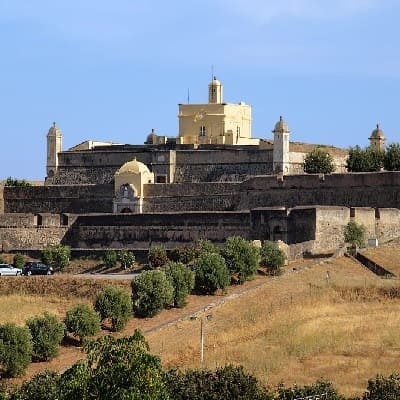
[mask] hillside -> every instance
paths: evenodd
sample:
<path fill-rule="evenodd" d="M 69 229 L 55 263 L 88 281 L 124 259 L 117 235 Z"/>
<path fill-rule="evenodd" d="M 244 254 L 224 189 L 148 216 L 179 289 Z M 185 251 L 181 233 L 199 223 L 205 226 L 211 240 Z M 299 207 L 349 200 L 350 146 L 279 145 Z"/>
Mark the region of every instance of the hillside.
<path fill-rule="evenodd" d="M 168 310 L 151 319 L 132 319 L 122 334 L 129 335 L 138 327 L 145 332 L 153 353 L 158 354 L 166 367 L 190 368 L 200 366 L 200 320 L 190 320 L 193 315 L 200 317 L 212 314 L 212 321 L 204 320 L 205 336 L 205 366 L 211 368 L 228 363 L 241 364 L 264 383 L 274 385 L 281 381 L 301 384 L 310 383 L 321 377 L 330 380 L 346 395 L 363 392 L 368 379 L 379 373 L 389 373 L 397 370 L 400 351 L 397 338 L 400 326 L 400 302 L 397 295 L 388 296 L 385 289 L 398 288 L 398 281 L 378 278 L 358 264 L 345 257 L 334 260 L 300 260 L 289 264 L 285 275 L 275 278 L 260 276 L 242 286 L 231 287 L 227 296 L 190 296 L 188 307 Z M 61 298 L 58 293 L 45 296 L 25 294 L 2 296 L 3 310 L 19 310 L 19 323 L 23 323 L 25 319 L 48 309 L 62 317 L 70 305 L 86 299 L 77 297 Z M 61 348 L 60 356 L 50 363 L 37 363 L 30 366 L 26 378 L 46 368 L 63 370 L 84 355 L 75 346 L 67 345 Z M 68 292 L 67 277 L 52 277 Z M 15 312 L 0 311 L 0 320 L 9 320 Z M 126 281 L 120 284 L 128 286 L 130 282 Z M 49 281 L 48 288 L 54 286 Z"/>

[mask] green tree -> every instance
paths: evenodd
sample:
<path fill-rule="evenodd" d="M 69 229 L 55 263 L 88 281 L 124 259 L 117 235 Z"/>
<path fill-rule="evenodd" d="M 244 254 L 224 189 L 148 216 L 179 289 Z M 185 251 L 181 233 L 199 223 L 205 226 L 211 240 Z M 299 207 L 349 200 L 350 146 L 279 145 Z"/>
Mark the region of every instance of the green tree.
<path fill-rule="evenodd" d="M 308 173 L 313 174 L 319 173 L 328 174 L 332 173 L 335 169 L 332 156 L 325 150 L 319 147 L 317 147 L 307 154 L 304 160 L 303 169 L 304 167 L 304 172 Z"/>
<path fill-rule="evenodd" d="M 100 329 L 100 322 L 98 314 L 91 308 L 87 305 L 82 303 L 74 306 L 69 310 L 67 311 L 66 316 L 64 321 L 67 331 L 71 333 L 76 337 L 78 337 L 81 344 L 86 337 L 95 335 Z"/>
<path fill-rule="evenodd" d="M 32 351 L 33 347 L 32 338 L 28 328 L 24 327 L 20 327 L 11 323 L 0 325 L 0 368 L 4 374 L 11 377 L 15 377 L 23 374 L 28 366 L 31 362 Z"/>
<path fill-rule="evenodd" d="M 400 169 L 400 144 L 396 143 L 393 143 L 388 146 L 384 155 L 384 168 L 388 171 L 399 171 Z"/>
<path fill-rule="evenodd" d="M 9 177 L 8 177 L 4 185 L 4 186 L 21 187 L 28 187 L 32 185 L 24 179 L 20 180 L 15 178 Z"/>
<path fill-rule="evenodd" d="M 99 293 L 95 301 L 95 310 L 99 313 L 101 320 L 110 319 L 113 331 L 121 331 L 126 325 L 132 313 L 132 305 L 131 298 L 128 292 L 120 288 L 109 286 Z"/>
<path fill-rule="evenodd" d="M 31 333 L 33 344 L 33 358 L 40 361 L 46 361 L 55 357 L 58 353 L 59 346 L 64 336 L 64 326 L 55 315 L 45 312 L 43 316 L 31 318 L 27 320 L 26 324 Z"/>
<path fill-rule="evenodd" d="M 173 287 L 173 302 L 175 307 L 183 307 L 186 303 L 187 296 L 191 292 L 194 287 L 194 272 L 182 263 L 178 262 L 169 262 L 165 267 L 164 271 L 168 280 L 170 281 Z"/>
<path fill-rule="evenodd" d="M 13 260 L 13 265 L 17 268 L 22 268 L 24 265 L 24 256 L 22 254 L 18 253 L 14 255 Z"/>
<path fill-rule="evenodd" d="M 230 399 L 241 400 L 272 400 L 273 398 L 270 393 L 259 385 L 256 378 L 244 372 L 243 367 L 228 365 L 214 371 L 206 370 L 190 370 L 183 372 L 172 370 L 168 371 L 165 375 L 165 381 L 171 398 L 175 400 L 201 400 L 205 399 L 210 400 Z"/>
<path fill-rule="evenodd" d="M 16 400 L 56 400 L 60 398 L 61 394 L 60 395 L 59 384 L 60 376 L 57 372 L 46 370 L 34 376 L 30 380 L 23 383 L 20 388 L 17 392 Z"/>
<path fill-rule="evenodd" d="M 105 336 L 87 343 L 84 348 L 87 353 L 87 360 L 80 361 L 62 375 L 61 380 L 61 400 L 89 400 L 93 399 L 100 400 L 168 400 L 169 398 L 163 379 L 163 372 L 159 357 L 149 354 L 149 347 L 142 334 L 136 330 L 133 336 L 117 339 L 111 336 Z"/>
<path fill-rule="evenodd" d="M 124 269 L 128 269 L 132 267 L 133 266 L 135 261 L 135 257 L 133 253 L 125 249 L 118 252 L 117 258 L 120 263 L 122 268 Z"/>
<path fill-rule="evenodd" d="M 384 153 L 374 148 L 370 147 L 363 149 L 359 146 L 349 147 L 349 153 L 348 157 L 346 161 L 346 167 L 349 172 L 370 172 L 379 171 L 382 169 L 384 161 Z"/>
<path fill-rule="evenodd" d="M 151 246 L 148 253 L 148 263 L 150 268 L 153 269 L 157 269 L 161 268 L 168 263 L 169 259 L 168 260 L 167 252 L 164 246 Z"/>
<path fill-rule="evenodd" d="M 227 239 L 222 254 L 225 260 L 229 272 L 236 275 L 239 283 L 243 283 L 247 280 L 252 279 L 256 273 L 259 265 L 259 249 L 255 247 L 252 243 L 239 236 L 232 236 Z"/>
<path fill-rule="evenodd" d="M 187 265 L 188 264 L 192 263 L 199 255 L 199 248 L 193 243 L 189 244 L 185 244 L 178 247 L 174 249 L 170 252 L 170 259 L 175 262 L 179 262 Z"/>
<path fill-rule="evenodd" d="M 132 299 L 135 315 L 142 317 L 152 317 L 159 313 L 165 307 L 173 304 L 173 296 L 174 290 L 172 285 L 163 271 L 156 270 L 152 271 L 147 271 L 143 272 L 138 276 L 133 279 L 131 284 L 132 288 Z"/>
<path fill-rule="evenodd" d="M 224 259 L 220 254 L 203 252 L 198 259 L 194 260 L 193 268 L 195 275 L 195 287 L 197 291 L 207 294 L 214 294 L 219 289 L 226 290 L 230 282 L 230 275 Z"/>
<path fill-rule="evenodd" d="M 386 377 L 387 376 L 378 375 L 375 379 L 371 379 L 368 381 L 367 392 L 363 395 L 362 400 L 396 400 L 400 399 L 400 375 L 396 374 L 391 375 Z"/>
<path fill-rule="evenodd" d="M 344 231 L 344 241 L 347 243 L 354 243 L 359 247 L 364 247 L 366 239 L 366 230 L 364 226 L 364 225 L 351 221 L 345 226 Z"/>
<path fill-rule="evenodd" d="M 106 267 L 111 268 L 115 267 L 117 263 L 117 254 L 115 250 L 108 250 L 104 252 L 103 261 L 106 266 Z"/>
<path fill-rule="evenodd" d="M 260 252 L 260 264 L 265 267 L 266 267 L 270 275 L 280 275 L 283 271 L 283 267 L 285 263 L 285 258 L 286 258 L 284 253 L 278 246 L 275 242 L 265 241 L 262 245 Z"/>
<path fill-rule="evenodd" d="M 325 395 L 323 398 L 327 400 L 346 400 L 343 396 L 339 394 L 333 386 L 332 383 L 321 380 L 317 380 L 314 384 L 310 385 L 300 386 L 295 385 L 294 387 L 285 388 L 283 384 L 279 384 L 277 392 L 278 392 L 276 397 L 280 400 L 291 400 L 297 398 L 303 398 L 307 396 L 318 395 Z"/>
<path fill-rule="evenodd" d="M 51 266 L 55 269 L 59 269 L 61 270 L 68 266 L 70 262 L 71 255 L 71 251 L 69 246 L 65 246 L 60 244 L 55 246 L 46 247 L 43 251 L 42 258 L 43 262 Z"/>

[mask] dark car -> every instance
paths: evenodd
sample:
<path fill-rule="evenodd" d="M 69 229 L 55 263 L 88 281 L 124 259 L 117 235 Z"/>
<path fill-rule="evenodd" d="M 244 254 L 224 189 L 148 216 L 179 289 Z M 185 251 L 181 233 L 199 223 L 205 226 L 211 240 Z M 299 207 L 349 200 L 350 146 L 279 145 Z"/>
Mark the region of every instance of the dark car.
<path fill-rule="evenodd" d="M 51 275 L 53 272 L 53 268 L 41 262 L 26 262 L 22 270 L 22 274 L 25 275 Z"/>

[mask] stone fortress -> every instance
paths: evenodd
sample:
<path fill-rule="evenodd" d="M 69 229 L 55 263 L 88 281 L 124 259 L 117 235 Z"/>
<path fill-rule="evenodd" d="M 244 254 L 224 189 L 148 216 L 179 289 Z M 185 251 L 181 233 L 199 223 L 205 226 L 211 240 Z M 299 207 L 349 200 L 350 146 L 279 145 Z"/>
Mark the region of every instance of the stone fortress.
<path fill-rule="evenodd" d="M 177 137 L 158 136 L 153 130 L 142 145 L 86 141 L 65 151 L 62 147 L 63 134 L 54 122 L 47 135 L 47 176 L 43 185 L 27 187 L 3 187 L 0 193 L 0 246 L 3 251 L 26 251 L 39 250 L 48 245 L 59 243 L 70 245 L 75 251 L 97 251 L 112 248 L 146 249 L 154 243 L 171 247 L 205 237 L 220 244 L 230 235 L 241 235 L 249 239 L 266 240 L 281 240 L 288 244 L 288 257 L 301 256 L 305 251 L 314 254 L 334 251 L 343 243 L 343 227 L 352 219 L 365 224 L 369 237 L 385 241 L 400 235 L 400 173 L 390 172 L 349 174 L 345 168 L 348 151 L 330 146 L 321 146 L 333 156 L 335 172 L 329 175 L 305 175 L 303 171 L 304 156 L 318 145 L 291 142 L 288 124 L 280 117 L 273 130 L 273 140 L 252 138 L 251 123 L 251 107 L 244 103 L 225 103 L 223 99 L 223 85 L 214 77 L 208 87 L 208 104 L 179 104 L 179 131 Z M 383 150 L 386 139 L 379 126 L 370 135 L 370 145 Z"/>

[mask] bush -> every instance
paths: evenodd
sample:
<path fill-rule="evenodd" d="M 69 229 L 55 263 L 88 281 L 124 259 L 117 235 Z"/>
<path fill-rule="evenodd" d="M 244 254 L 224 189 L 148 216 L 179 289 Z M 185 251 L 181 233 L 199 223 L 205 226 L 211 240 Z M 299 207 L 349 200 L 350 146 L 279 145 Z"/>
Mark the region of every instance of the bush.
<path fill-rule="evenodd" d="M 46 361 L 51 359 L 58 354 L 58 348 L 64 336 L 64 325 L 58 320 L 56 316 L 45 312 L 43 317 L 35 317 L 28 320 L 26 324 L 31 333 L 33 344 L 33 358 L 40 361 Z"/>
<path fill-rule="evenodd" d="M 206 399 L 213 400 L 224 399 L 247 400 L 272 400 L 272 396 L 264 389 L 259 386 L 256 378 L 244 372 L 243 367 L 239 367 L 229 365 L 219 368 L 215 371 L 205 370 L 190 370 L 183 372 L 172 370 L 168 371 L 165 375 L 165 381 L 171 399 L 178 400 L 201 400 Z"/>
<path fill-rule="evenodd" d="M 191 292 L 194 287 L 194 275 L 193 271 L 183 264 L 179 262 L 172 262 L 167 264 L 164 270 L 167 278 L 171 283 L 173 287 L 173 302 L 175 307 L 183 307 L 186 303 L 187 295 Z"/>
<path fill-rule="evenodd" d="M 19 396 L 18 399 L 25 400 L 54 400 L 60 398 L 59 384 L 60 376 L 57 372 L 46 370 L 34 376 L 28 381 L 23 383 L 21 387 L 17 392 Z"/>
<path fill-rule="evenodd" d="M 269 241 L 265 241 L 262 245 L 260 252 L 260 264 L 267 268 L 269 275 L 280 275 L 283 271 L 283 267 L 285 263 L 285 255 L 283 251 L 279 249 L 278 245 L 276 243 Z"/>
<path fill-rule="evenodd" d="M 62 394 L 62 400 L 87 400 L 91 399 L 108 400 L 165 400 L 169 399 L 163 380 L 163 371 L 159 357 L 150 354 L 148 345 L 140 331 L 135 331 L 134 335 L 129 337 L 117 338 L 110 336 L 104 336 L 94 341 L 89 342 L 85 347 L 87 354 L 86 359 L 78 362 L 62 375 L 60 385 L 60 390 Z"/>
<path fill-rule="evenodd" d="M 2 264 L 6 263 L 5 262 L 2 256 L 0 256 L 0 263 Z"/>
<path fill-rule="evenodd" d="M 400 376 L 396 374 L 393 374 L 387 377 L 379 375 L 374 379 L 368 381 L 367 391 L 362 398 L 364 400 L 383 400 L 381 399 L 390 400 L 398 400 L 400 397 Z"/>
<path fill-rule="evenodd" d="M 173 302 L 173 296 L 174 290 L 171 283 L 167 278 L 164 272 L 156 270 L 158 271 L 145 271 L 132 280 L 131 287 L 132 285 L 132 299 L 135 315 L 142 317 L 152 317 L 159 313 L 164 308 L 172 304 Z"/>
<path fill-rule="evenodd" d="M 231 274 L 237 275 L 238 283 L 242 283 L 247 280 L 251 279 L 256 274 L 259 264 L 259 249 L 255 247 L 252 243 L 239 236 L 235 236 L 227 238 L 222 254 L 225 260 L 228 269 Z"/>
<path fill-rule="evenodd" d="M 329 174 L 333 172 L 335 167 L 334 166 L 333 159 L 331 155 L 325 150 L 317 147 L 306 155 L 303 166 L 304 172 L 312 174 L 321 173 L 325 174 Z"/>
<path fill-rule="evenodd" d="M 161 246 L 151 246 L 148 253 L 148 263 L 150 268 L 153 269 L 158 269 L 162 267 L 167 264 L 169 260 L 167 254 L 165 247 Z"/>
<path fill-rule="evenodd" d="M 230 275 L 224 259 L 222 256 L 216 253 L 211 253 L 203 252 L 193 265 L 193 269 L 195 274 L 195 287 L 197 291 L 207 294 L 214 294 L 219 289 L 226 290 L 230 282 Z"/>
<path fill-rule="evenodd" d="M 14 255 L 13 260 L 13 265 L 17 268 L 22 268 L 24 265 L 24 256 L 22 254 L 18 253 Z"/>
<path fill-rule="evenodd" d="M 123 269 L 127 269 L 131 268 L 134 264 L 135 260 L 135 257 L 133 253 L 128 251 L 129 250 L 122 250 L 120 251 L 119 251 L 117 256 L 119 263 L 120 261 L 121 266 Z"/>
<path fill-rule="evenodd" d="M 109 268 L 112 268 L 116 266 L 117 262 L 117 254 L 115 250 L 107 250 L 104 255 L 103 257 L 103 261 L 105 265 Z"/>
<path fill-rule="evenodd" d="M 10 322 L 0 326 L 0 367 L 7 376 L 15 377 L 23 374 L 28 366 L 31 362 L 32 352 L 33 347 L 32 338 L 28 328 L 24 327 L 20 327 Z"/>
<path fill-rule="evenodd" d="M 70 247 L 59 244 L 54 246 L 48 247 L 43 250 L 42 258 L 43 262 L 50 266 L 51 266 L 55 269 L 63 269 L 68 266 L 70 261 L 71 255 Z"/>
<path fill-rule="evenodd" d="M 20 180 L 15 178 L 9 177 L 8 177 L 4 185 L 4 186 L 23 187 L 28 187 L 32 185 L 24 179 Z"/>
<path fill-rule="evenodd" d="M 181 263 L 185 264 L 189 264 L 193 262 L 199 255 L 199 251 L 198 247 L 194 244 L 186 244 L 181 246 L 180 246 L 172 250 L 169 257 L 172 261 Z"/>
<path fill-rule="evenodd" d="M 122 289 L 112 286 L 108 286 L 101 292 L 98 295 L 95 302 L 95 310 L 99 313 L 101 320 L 108 319 L 111 321 L 112 329 L 115 331 L 121 331 L 126 325 L 132 312 L 132 305 L 130 296 L 128 292 Z"/>
<path fill-rule="evenodd" d="M 300 386 L 294 386 L 289 388 L 285 388 L 282 384 L 278 386 L 278 394 L 277 398 L 280 400 L 291 400 L 297 398 L 309 398 L 306 396 L 316 396 L 324 394 L 326 395 L 322 399 L 331 400 L 345 400 L 345 398 L 336 391 L 333 386 L 332 383 L 320 380 L 317 380 L 315 384 L 310 385 Z"/>
<path fill-rule="evenodd" d="M 355 244 L 359 247 L 363 247 L 365 245 L 366 235 L 366 230 L 364 226 L 364 225 L 351 221 L 345 226 L 344 233 L 344 241 L 347 243 Z"/>
<path fill-rule="evenodd" d="M 78 304 L 67 311 L 66 316 L 64 321 L 66 326 L 67 331 L 71 333 L 76 337 L 78 337 L 81 343 L 86 337 L 95 335 L 100 329 L 100 322 L 98 314 L 91 308 L 85 304 Z"/>

